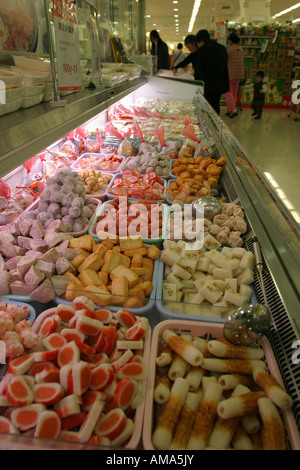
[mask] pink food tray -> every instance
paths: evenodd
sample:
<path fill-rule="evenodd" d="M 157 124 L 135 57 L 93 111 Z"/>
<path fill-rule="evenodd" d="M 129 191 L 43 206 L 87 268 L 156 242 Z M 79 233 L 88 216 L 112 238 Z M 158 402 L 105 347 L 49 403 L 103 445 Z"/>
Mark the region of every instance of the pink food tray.
<path fill-rule="evenodd" d="M 145 450 L 156 450 L 153 445 L 152 441 L 153 427 L 154 405 L 153 395 L 156 378 L 156 359 L 159 348 L 162 332 L 167 329 L 170 329 L 178 334 L 189 334 L 196 337 L 202 337 L 206 334 L 209 339 L 216 338 L 223 338 L 223 329 L 224 325 L 210 322 L 200 322 L 177 320 L 167 320 L 159 323 L 153 330 L 152 336 L 149 365 L 150 365 L 148 379 L 145 403 L 145 407 L 143 431 L 143 446 Z M 281 414 L 284 422 L 290 446 L 293 450 L 300 450 L 300 438 L 297 426 L 292 410 L 281 410 Z M 264 351 L 266 364 L 271 375 L 283 386 L 282 379 L 270 344 L 267 338 L 263 337 L 260 344 Z"/>
<path fill-rule="evenodd" d="M 127 449 L 136 449 L 138 446 L 141 440 L 142 429 L 144 413 L 145 395 L 143 402 L 137 407 L 134 419 L 134 431 L 129 441 L 125 447 Z M 32 326 L 32 330 L 36 333 L 38 333 L 44 320 L 50 317 L 56 313 L 56 308 L 51 308 L 38 315 Z M 143 358 L 147 369 L 149 370 L 150 347 L 151 341 L 151 330 L 150 326 L 149 326 L 145 336 L 144 341 Z M 145 379 L 142 384 L 145 391 L 146 389 L 147 379 Z M 70 443 L 66 442 L 66 446 Z M 59 440 L 60 444 L 64 441 L 60 441 Z"/>

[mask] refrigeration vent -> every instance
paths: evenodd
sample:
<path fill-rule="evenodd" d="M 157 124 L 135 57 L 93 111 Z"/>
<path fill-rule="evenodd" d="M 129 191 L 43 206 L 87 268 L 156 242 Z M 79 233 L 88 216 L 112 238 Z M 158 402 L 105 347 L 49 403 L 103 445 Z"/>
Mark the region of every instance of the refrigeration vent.
<path fill-rule="evenodd" d="M 268 303 L 273 319 L 273 326 L 267 337 L 270 343 L 286 390 L 292 397 L 294 401 L 293 413 L 299 430 L 300 430 L 300 370 L 299 365 L 293 364 L 292 359 L 293 350 L 292 345 L 297 338 L 289 317 L 282 302 L 264 259 L 262 254 L 263 264 L 263 279 Z M 258 273 L 255 270 L 254 283 L 254 287 L 257 298 L 260 303 L 264 304 L 263 292 L 262 292 Z M 253 246 L 252 237 L 246 237 L 244 247 L 248 250 L 254 253 Z"/>

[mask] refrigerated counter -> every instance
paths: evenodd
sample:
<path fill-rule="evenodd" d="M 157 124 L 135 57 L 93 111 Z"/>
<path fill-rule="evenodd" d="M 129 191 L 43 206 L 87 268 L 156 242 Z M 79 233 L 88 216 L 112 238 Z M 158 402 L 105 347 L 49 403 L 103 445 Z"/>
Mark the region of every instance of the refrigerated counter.
<path fill-rule="evenodd" d="M 273 318 L 273 325 L 268 335 L 286 389 L 294 400 L 293 415 L 300 430 L 300 375 L 298 361 L 291 361 L 300 336 L 299 283 L 300 249 L 298 228 L 291 221 L 278 200 L 270 191 L 266 182 L 256 169 L 249 157 L 219 117 L 214 112 L 205 100 L 197 84 L 181 82 L 163 77 L 145 77 L 100 92 L 88 90 L 68 98 L 68 103 L 65 108 L 55 109 L 46 104 L 18 112 L 0 119 L 0 178 L 12 173 L 17 181 L 24 162 L 42 150 L 52 146 L 79 125 L 102 127 L 108 120 L 107 109 L 120 100 L 125 107 L 133 103 L 139 98 L 156 98 L 160 100 L 182 100 L 194 104 L 203 135 L 212 142 L 217 156 L 228 156 L 228 161 L 222 175 L 221 183 L 225 194 L 231 202 L 239 203 L 244 209 L 249 227 L 245 239 L 246 249 L 253 251 L 253 236 L 257 237 L 261 248 L 264 268 L 263 275 L 268 304 Z M 255 291 L 260 303 L 265 303 L 258 274 L 254 282 Z M 154 308 L 149 322 L 153 328 L 160 319 L 159 312 Z"/>

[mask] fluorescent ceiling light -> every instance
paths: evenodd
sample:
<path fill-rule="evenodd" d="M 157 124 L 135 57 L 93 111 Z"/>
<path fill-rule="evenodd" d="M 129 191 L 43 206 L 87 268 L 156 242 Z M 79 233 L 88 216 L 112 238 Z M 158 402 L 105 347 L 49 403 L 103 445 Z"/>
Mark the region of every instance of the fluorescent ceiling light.
<path fill-rule="evenodd" d="M 291 22 L 294 23 L 300 22 L 300 18 L 298 18 L 294 20 Z"/>
<path fill-rule="evenodd" d="M 202 0 L 195 0 L 194 3 L 193 9 L 189 25 L 188 32 L 191 33 L 193 29 L 194 23 L 196 19 L 201 3 Z"/>
<path fill-rule="evenodd" d="M 300 7 L 300 2 L 296 4 L 274 15 L 273 18 L 276 18 L 290 12 L 291 11 Z"/>

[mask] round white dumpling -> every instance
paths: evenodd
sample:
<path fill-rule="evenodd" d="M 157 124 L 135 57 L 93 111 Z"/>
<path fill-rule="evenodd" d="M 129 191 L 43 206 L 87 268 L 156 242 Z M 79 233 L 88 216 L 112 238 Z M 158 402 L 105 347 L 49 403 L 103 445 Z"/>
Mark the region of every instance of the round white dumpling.
<path fill-rule="evenodd" d="M 84 202 L 83 198 L 79 197 L 77 197 L 73 199 L 72 203 L 72 207 L 76 207 L 83 208 L 84 206 Z"/>
<path fill-rule="evenodd" d="M 59 204 L 55 203 L 51 203 L 48 208 L 48 212 L 52 215 L 56 215 L 60 213 L 60 208 Z"/>
<path fill-rule="evenodd" d="M 69 210 L 69 215 L 73 218 L 71 219 L 75 219 L 81 216 L 81 208 L 80 208 L 76 206 L 72 206 Z"/>
<path fill-rule="evenodd" d="M 88 218 L 89 220 L 92 216 L 94 211 L 92 207 L 87 205 L 83 207 L 81 212 L 81 216 L 84 217 Z"/>

